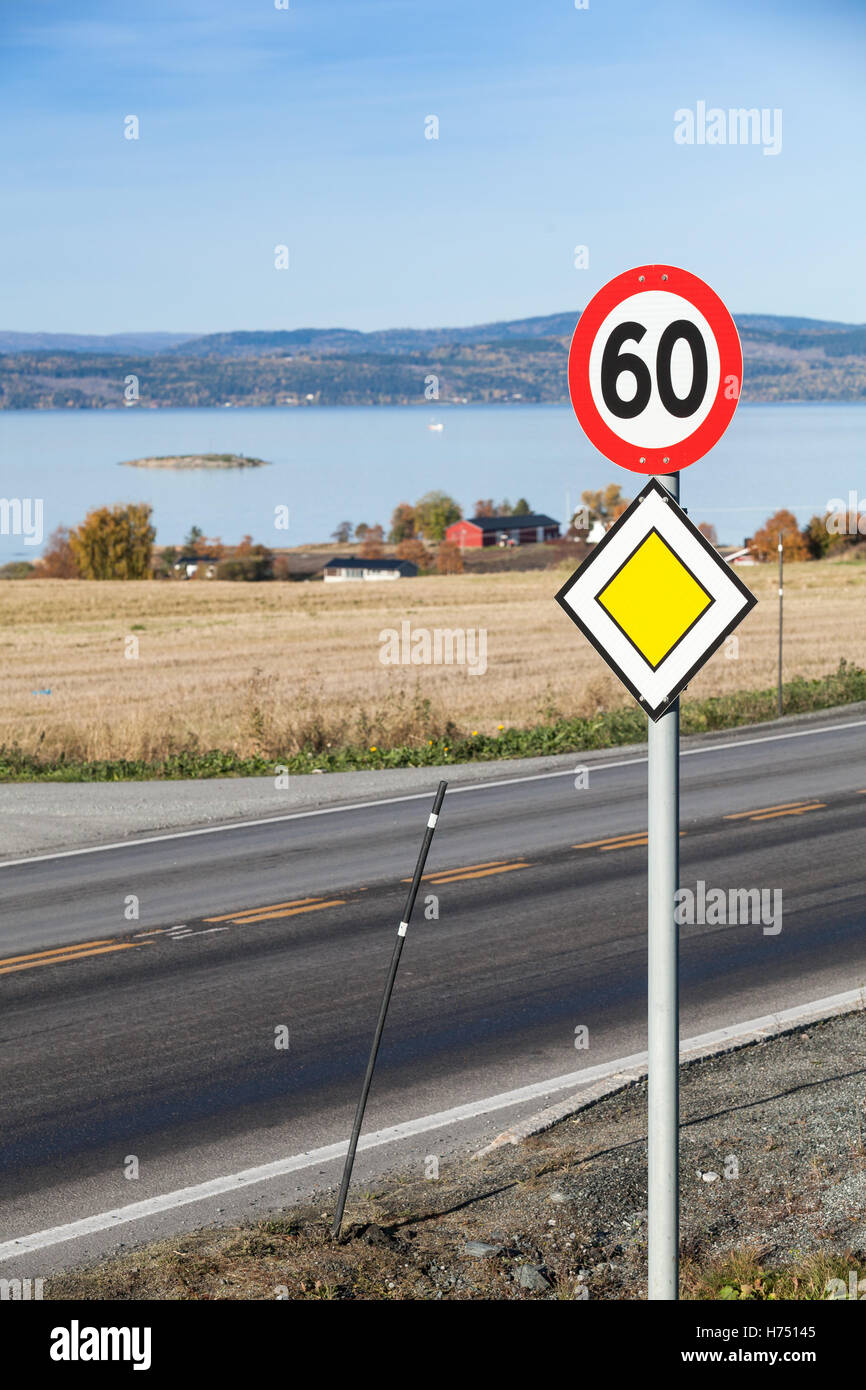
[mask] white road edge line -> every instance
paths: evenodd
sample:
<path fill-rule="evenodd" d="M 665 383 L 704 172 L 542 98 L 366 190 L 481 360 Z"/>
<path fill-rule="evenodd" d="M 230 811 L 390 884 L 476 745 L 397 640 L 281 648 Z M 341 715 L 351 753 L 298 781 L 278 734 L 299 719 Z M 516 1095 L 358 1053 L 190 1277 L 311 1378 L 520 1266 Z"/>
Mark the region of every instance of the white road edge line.
<path fill-rule="evenodd" d="M 346 1156 L 347 1142 L 343 1141 L 87 1217 L 0 1244 L 0 1261 L 90 1235 L 280 1177 Z M 646 1066 L 647 1054 L 643 1052 L 449 1109 L 361 1136 L 358 1151 L 368 1150 L 501 1110 L 563 1090 L 585 1085 Z M 681 1058 L 698 1051 L 726 1050 L 740 1039 L 751 1040 L 755 1034 L 768 1036 L 803 1021 L 811 1021 L 866 1007 L 864 990 L 853 990 L 680 1041 Z"/>
<path fill-rule="evenodd" d="M 423 799 L 428 800 L 433 793 L 427 791 L 355 803 L 232 822 L 80 848 L 46 853 L 0 862 L 0 870 L 63 858 L 139 847 L 150 844 L 239 830 L 244 830 L 301 819 L 343 813 Z M 865 719 L 813 729 L 795 730 L 782 733 L 681 750 L 681 758 L 799 737 L 811 737 L 866 726 Z M 484 791 L 507 786 L 574 775 L 574 768 L 559 770 L 448 788 L 446 796 L 470 792 Z M 593 772 L 647 763 L 648 758 L 644 755 L 628 759 L 593 764 Z M 574 754 L 576 758 L 581 756 L 579 751 Z"/>

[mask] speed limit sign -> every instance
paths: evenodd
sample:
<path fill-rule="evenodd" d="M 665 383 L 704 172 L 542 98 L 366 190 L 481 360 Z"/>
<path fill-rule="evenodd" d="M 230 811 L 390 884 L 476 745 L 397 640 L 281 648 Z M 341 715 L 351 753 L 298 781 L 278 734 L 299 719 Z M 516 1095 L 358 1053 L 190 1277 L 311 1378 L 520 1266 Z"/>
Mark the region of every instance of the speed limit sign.
<path fill-rule="evenodd" d="M 635 472 L 659 475 L 682 470 L 707 453 L 723 434 L 737 408 L 742 378 L 742 351 L 733 318 L 712 288 L 691 273 L 676 267 L 649 264 L 624 273 L 609 281 L 593 298 L 580 317 L 570 348 L 568 371 L 570 398 L 579 421 L 590 442 L 610 460 Z"/>

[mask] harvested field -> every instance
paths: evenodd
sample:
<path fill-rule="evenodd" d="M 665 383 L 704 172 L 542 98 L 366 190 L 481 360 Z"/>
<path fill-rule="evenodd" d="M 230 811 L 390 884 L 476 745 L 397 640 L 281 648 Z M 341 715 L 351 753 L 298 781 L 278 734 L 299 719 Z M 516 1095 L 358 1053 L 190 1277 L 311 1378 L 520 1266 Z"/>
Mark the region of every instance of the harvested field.
<path fill-rule="evenodd" d="M 18 581 L 0 585 L 0 617 L 3 633 L 1 744 L 45 757 L 157 759 L 184 750 L 226 749 L 242 755 L 290 753 L 311 742 L 322 748 L 357 742 L 385 746 L 441 736 L 451 720 L 461 731 L 490 733 L 633 703 L 604 664 L 552 600 L 567 572 L 557 571 L 424 578 L 377 584 L 252 584 L 209 581 L 155 582 Z M 866 665 L 866 564 L 812 563 L 787 567 L 785 606 L 785 675 L 815 677 L 835 670 L 840 658 Z M 741 571 L 761 601 L 739 630 L 737 644 L 721 649 L 689 689 L 689 698 L 768 687 L 776 681 L 777 595 L 774 566 Z M 382 665 L 380 633 L 407 621 L 412 628 L 486 630 L 487 652 L 484 675 L 456 665 Z"/>

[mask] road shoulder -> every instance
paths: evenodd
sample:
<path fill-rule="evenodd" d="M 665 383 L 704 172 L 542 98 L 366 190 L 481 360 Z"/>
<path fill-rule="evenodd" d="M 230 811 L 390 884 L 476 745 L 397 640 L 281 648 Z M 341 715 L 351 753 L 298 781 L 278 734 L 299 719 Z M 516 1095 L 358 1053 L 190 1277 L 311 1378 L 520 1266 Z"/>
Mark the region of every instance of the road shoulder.
<path fill-rule="evenodd" d="M 442 776 L 455 788 L 571 773 L 575 768 L 645 759 L 646 744 L 551 756 L 433 767 L 296 775 L 283 779 L 265 777 L 117 783 L 9 783 L 0 785 L 0 815 L 5 861 L 21 857 L 93 847 L 152 835 L 219 826 L 404 797 L 432 795 Z M 750 739 L 765 740 L 781 734 L 856 722 L 866 717 L 866 701 L 749 726 L 683 738 L 682 751 L 741 742 Z"/>

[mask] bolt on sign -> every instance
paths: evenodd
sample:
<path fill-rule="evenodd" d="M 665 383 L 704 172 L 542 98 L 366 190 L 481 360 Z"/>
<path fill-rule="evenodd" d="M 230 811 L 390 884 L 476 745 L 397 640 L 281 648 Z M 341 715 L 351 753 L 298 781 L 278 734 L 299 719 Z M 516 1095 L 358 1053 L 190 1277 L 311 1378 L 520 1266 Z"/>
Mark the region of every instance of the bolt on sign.
<path fill-rule="evenodd" d="M 654 721 L 664 713 L 699 669 L 756 603 L 754 596 L 698 530 L 661 484 L 652 479 L 556 595 L 557 602 L 587 637 Z"/>

